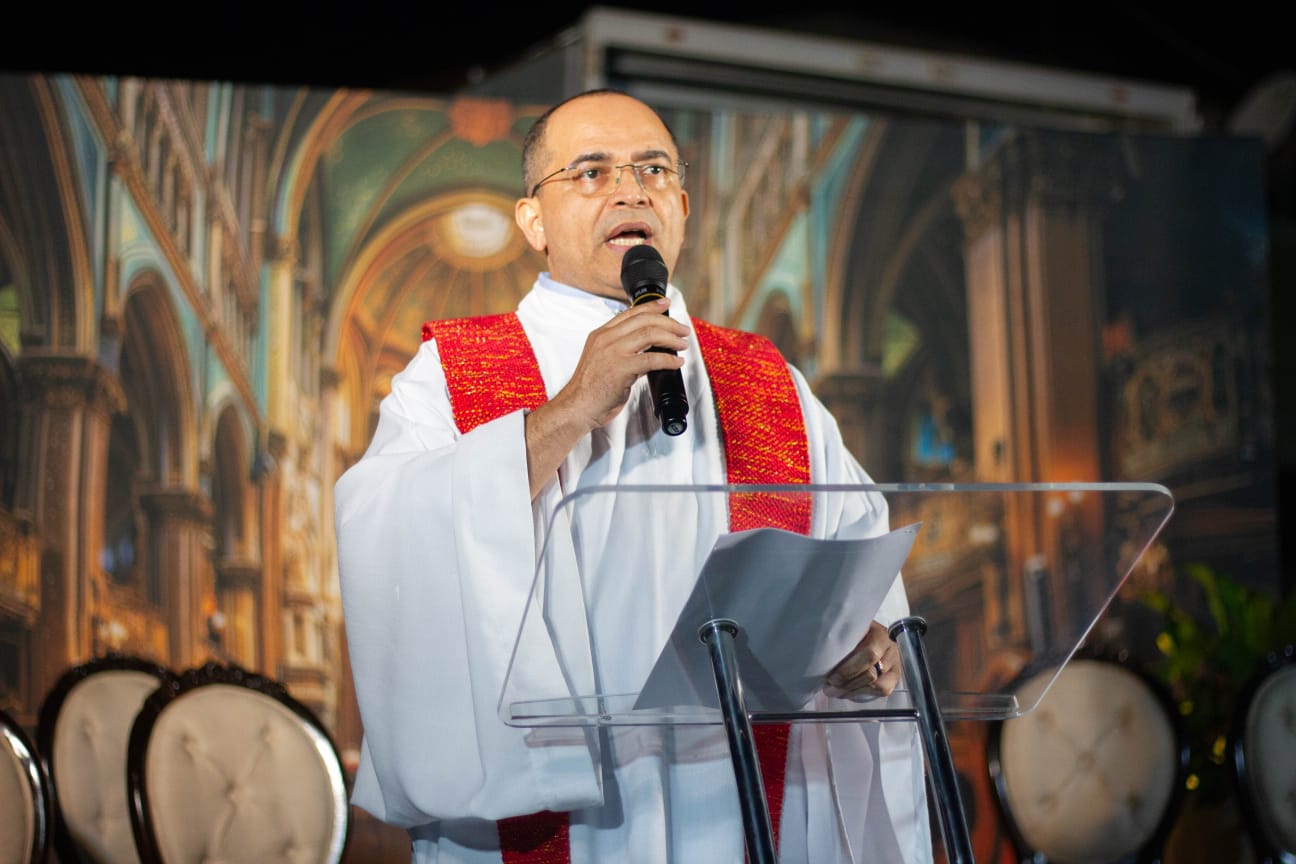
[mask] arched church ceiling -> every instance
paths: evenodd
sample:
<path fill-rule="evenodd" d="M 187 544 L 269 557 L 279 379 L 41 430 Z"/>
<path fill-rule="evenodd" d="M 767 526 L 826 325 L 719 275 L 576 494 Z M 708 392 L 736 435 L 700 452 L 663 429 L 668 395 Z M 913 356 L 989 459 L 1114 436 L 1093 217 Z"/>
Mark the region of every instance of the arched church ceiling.
<path fill-rule="evenodd" d="M 790 223 L 780 239 L 779 247 L 764 272 L 759 286 L 746 306 L 746 313 L 738 326 L 755 330 L 768 302 L 776 295 L 783 298 L 787 313 L 794 319 L 801 319 L 811 315 L 813 311 L 808 305 L 803 288 L 806 284 L 813 268 L 812 253 L 809 237 L 811 227 L 808 213 L 799 213 Z"/>
<path fill-rule="evenodd" d="M 163 484 L 191 484 L 196 478 L 195 402 L 192 372 L 176 308 L 159 278 L 146 274 L 137 278 L 129 291 L 123 310 L 123 339 L 120 371 L 122 382 L 138 432 L 146 443 L 147 460 L 154 473 L 151 480 Z"/>
<path fill-rule="evenodd" d="M 84 349 L 89 338 L 93 283 L 80 213 L 85 209 L 78 204 L 78 190 L 65 143 L 66 135 L 60 128 L 62 114 L 46 79 L 0 75 L 0 184 L 0 218 L 7 241 L 0 252 L 10 259 L 7 263 L 20 294 L 24 333 L 45 345 Z"/>
<path fill-rule="evenodd" d="M 885 334 L 882 321 L 889 312 L 905 314 L 924 339 L 936 338 L 945 326 L 939 322 L 955 315 L 950 286 L 933 281 L 933 273 L 954 272 L 961 266 L 962 244 L 947 193 L 963 166 L 961 127 L 956 124 L 939 124 L 898 120 L 887 125 L 874 168 L 860 188 L 857 207 L 850 230 L 853 239 L 846 260 L 846 280 L 849 287 L 842 299 L 844 309 L 836 310 L 844 321 L 858 321 L 859 332 L 847 335 L 848 353 L 856 360 L 879 359 Z M 950 260 L 934 270 L 921 265 L 923 256 L 944 256 Z"/>
<path fill-rule="evenodd" d="M 277 131 L 272 147 L 266 187 L 279 196 L 288 193 L 284 180 L 291 170 L 289 159 L 290 155 L 300 156 L 306 139 L 312 132 L 314 121 L 326 112 L 329 105 L 337 96 L 333 91 L 304 88 L 274 88 L 268 97 L 271 127 Z M 215 122 L 209 122 L 209 127 L 215 127 Z M 276 223 L 276 229 L 283 227 Z"/>
<path fill-rule="evenodd" d="M 961 258 L 956 255 L 963 245 L 962 227 L 947 200 L 945 204 L 928 225 L 921 242 L 915 249 L 898 281 L 898 289 L 893 293 L 890 307 L 895 316 L 901 316 L 911 324 L 923 345 L 939 349 L 930 351 L 930 359 L 939 366 L 938 375 L 953 392 L 965 392 L 969 384 L 967 364 L 968 348 L 966 298 Z"/>
<path fill-rule="evenodd" d="M 142 215 L 130 199 L 123 196 L 114 211 L 117 224 L 119 245 L 116 251 L 118 259 L 120 297 L 114 299 L 113 308 L 121 309 L 134 285 L 142 281 L 155 282 L 164 288 L 183 337 L 186 354 L 192 357 L 198 356 L 206 339 L 202 323 L 189 303 L 180 284 L 180 278 L 158 246 Z M 222 363 L 217 366 L 226 374 Z"/>
<path fill-rule="evenodd" d="M 857 235 L 863 241 L 856 244 L 852 267 L 855 273 L 879 273 L 892 264 L 890 251 L 912 222 L 915 214 L 927 205 L 933 194 L 939 194 L 948 188 L 962 164 L 961 149 L 957 128 L 943 128 L 938 125 L 893 121 L 887 127 L 883 146 L 861 197 L 856 223 Z"/>
<path fill-rule="evenodd" d="M 473 111 L 474 103 L 412 98 L 378 98 L 355 113 L 345 128 L 325 146 L 314 181 L 318 183 L 325 255 L 325 285 L 335 286 L 376 233 L 419 203 L 453 190 L 472 188 L 498 189 L 513 198 L 520 173 L 520 148 L 529 120 L 504 103 L 475 103 L 481 110 Z"/>
<path fill-rule="evenodd" d="M 329 311 L 322 354 L 340 370 L 355 370 L 366 383 L 357 396 L 366 403 L 371 385 L 381 396 L 390 373 L 418 349 L 422 324 L 429 319 L 505 311 L 514 307 L 544 262 L 527 245 L 513 221 L 513 206 L 519 191 L 522 143 L 532 120 L 541 111 L 495 100 L 412 98 L 354 94 L 331 103 L 324 115 L 309 122 L 316 134 L 303 140 L 302 149 L 317 156 L 297 157 L 297 182 L 314 184 L 290 195 L 312 204 L 311 221 L 293 213 L 296 230 L 317 231 L 313 241 L 298 235 L 297 247 L 318 243 L 322 257 L 319 287 Z"/>
<path fill-rule="evenodd" d="M 513 197 L 479 188 L 440 194 L 410 209 L 373 238 L 363 257 L 355 263 L 340 290 L 350 295 L 345 304 L 345 323 L 338 323 L 348 331 L 347 340 L 363 337 L 364 351 L 376 363 L 375 347 L 385 345 L 409 357 L 419 345 L 422 322 L 432 319 L 491 313 L 513 308 L 544 262 L 529 249 L 511 218 Z"/>
<path fill-rule="evenodd" d="M 266 108 L 272 127 L 283 131 L 282 148 L 289 149 L 296 147 L 310 130 L 309 121 L 319 115 L 335 97 L 335 91 L 327 89 L 282 87 L 284 88 L 266 88 Z"/>
<path fill-rule="evenodd" d="M 99 197 L 96 193 L 101 183 L 104 167 L 100 143 L 81 110 L 60 111 L 61 121 L 65 124 L 72 151 L 72 160 L 76 167 L 74 178 L 78 185 L 79 197 L 82 202 L 96 202 Z M 55 82 L 61 99 L 68 102 L 78 98 L 73 80 L 67 77 L 59 77 Z M 90 223 L 96 216 L 90 206 L 78 207 L 78 215 L 82 221 L 82 230 L 89 236 L 95 236 Z M 101 255 L 95 254 L 91 258 L 96 270 L 96 289 L 102 285 Z"/>

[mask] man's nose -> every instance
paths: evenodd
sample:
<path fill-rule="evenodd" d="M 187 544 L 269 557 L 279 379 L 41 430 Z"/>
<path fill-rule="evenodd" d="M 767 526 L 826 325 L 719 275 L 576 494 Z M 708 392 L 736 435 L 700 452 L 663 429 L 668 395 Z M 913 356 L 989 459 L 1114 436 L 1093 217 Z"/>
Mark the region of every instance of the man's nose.
<path fill-rule="evenodd" d="M 629 200 L 642 201 L 648 197 L 646 189 L 636 167 L 632 163 L 613 167 L 616 174 L 614 185 L 614 194 L 618 200 Z M 627 169 L 636 182 L 622 184 L 621 178 Z"/>

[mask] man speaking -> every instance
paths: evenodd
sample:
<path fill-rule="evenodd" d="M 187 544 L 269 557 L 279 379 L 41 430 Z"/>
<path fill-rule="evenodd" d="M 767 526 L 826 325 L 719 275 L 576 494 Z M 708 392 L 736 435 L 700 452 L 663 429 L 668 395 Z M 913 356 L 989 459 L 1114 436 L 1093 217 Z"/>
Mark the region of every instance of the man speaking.
<path fill-rule="evenodd" d="M 770 526 L 817 536 L 880 534 L 889 529 L 885 503 L 878 495 L 838 496 L 830 506 L 770 517 L 732 507 L 713 517 L 682 520 L 670 546 L 618 560 L 615 534 L 649 498 L 590 495 L 584 526 L 609 525 L 602 536 L 545 537 L 547 518 L 566 494 L 591 486 L 775 483 L 860 484 L 873 482 L 842 444 L 835 421 L 768 340 L 691 318 L 682 295 L 667 280 L 681 249 L 689 203 L 677 142 L 656 111 L 626 94 L 603 90 L 574 96 L 539 117 L 523 148 L 524 197 L 516 203 L 516 224 L 548 265 L 513 314 L 428 322 L 420 350 L 393 382 L 368 452 L 336 484 L 336 526 L 346 633 L 365 736 L 352 800 L 381 820 L 410 829 L 415 862 L 610 862 L 742 864 L 744 833 L 733 767 L 721 727 L 619 727 L 601 731 L 598 746 L 555 746 L 499 720 L 497 705 L 544 540 L 573 544 L 596 603 L 591 626 L 619 628 L 646 653 L 626 662 L 650 666 L 693 585 L 695 566 L 722 532 Z M 921 751 L 910 723 L 758 724 L 755 734 L 780 862 L 928 862 L 932 860 Z M 899 655 L 885 628 L 909 610 L 898 576 L 874 621 L 859 621 L 860 644 L 829 675 L 817 700 L 890 692 L 900 680 Z"/>

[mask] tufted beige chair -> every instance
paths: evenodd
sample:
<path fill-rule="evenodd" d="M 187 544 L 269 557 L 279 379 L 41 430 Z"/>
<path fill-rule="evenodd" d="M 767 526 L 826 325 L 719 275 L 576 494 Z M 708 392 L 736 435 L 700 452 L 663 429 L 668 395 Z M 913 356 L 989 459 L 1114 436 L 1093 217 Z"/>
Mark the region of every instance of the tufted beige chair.
<path fill-rule="evenodd" d="M 1039 704 L 1021 717 L 991 724 L 987 738 L 987 762 L 1000 809 L 1022 861 L 1054 864 L 1104 864 L 1158 861 L 1181 800 L 1188 756 L 1178 715 L 1167 693 L 1158 684 L 1127 663 L 1090 655 L 1070 660 L 1058 674 L 1055 667 L 1027 672 L 1012 689 L 1027 706 L 1039 698 Z"/>
<path fill-rule="evenodd" d="M 89 861 L 98 864 L 136 864 L 139 860 L 132 835 L 126 797 L 126 756 L 129 732 L 140 706 L 155 689 L 175 676 L 164 666 L 140 657 L 112 654 L 72 667 L 57 680 L 43 701 L 38 719 L 37 744 L 54 789 L 55 813 L 54 845 L 61 864 Z"/>
<path fill-rule="evenodd" d="M 311 711 L 289 695 L 280 683 L 237 667 L 208 664 L 181 674 L 175 687 L 158 691 L 145 703 L 131 732 L 127 772 L 133 830 L 144 864 L 233 864 L 240 861 L 261 864 L 333 864 L 341 859 L 348 834 L 350 816 L 340 759 L 329 735 Z"/>
<path fill-rule="evenodd" d="M 1271 655 L 1256 674 L 1245 684 L 1240 694 L 1230 738 L 1233 774 L 1238 790 L 1241 807 L 1250 835 L 1258 864 L 1296 864 L 1296 650 L 1288 645 L 1285 650 Z"/>
<path fill-rule="evenodd" d="M 34 746 L 20 725 L 6 711 L 0 710 L 0 864 L 38 864 L 45 861 L 51 835 L 52 801 L 48 778 Z"/>

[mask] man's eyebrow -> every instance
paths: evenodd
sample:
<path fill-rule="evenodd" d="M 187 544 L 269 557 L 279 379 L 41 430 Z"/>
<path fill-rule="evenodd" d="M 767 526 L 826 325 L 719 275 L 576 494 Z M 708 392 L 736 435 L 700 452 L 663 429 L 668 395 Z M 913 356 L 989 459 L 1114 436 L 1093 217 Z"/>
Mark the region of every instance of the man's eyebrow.
<path fill-rule="evenodd" d="M 588 162 L 604 162 L 611 161 L 611 155 L 605 152 L 600 152 L 596 151 L 579 154 L 568 163 L 570 165 L 576 165 Z"/>
<path fill-rule="evenodd" d="M 605 152 L 598 151 L 579 154 L 568 163 L 573 166 L 589 162 L 609 162 L 613 160 L 612 154 Z M 633 162 L 641 162 L 652 159 L 670 159 L 670 154 L 666 151 L 659 149 L 636 151 L 631 157 Z"/>
<path fill-rule="evenodd" d="M 656 149 L 640 151 L 632 155 L 633 161 L 640 162 L 647 160 L 660 158 L 670 160 L 670 154 L 664 150 Z"/>

